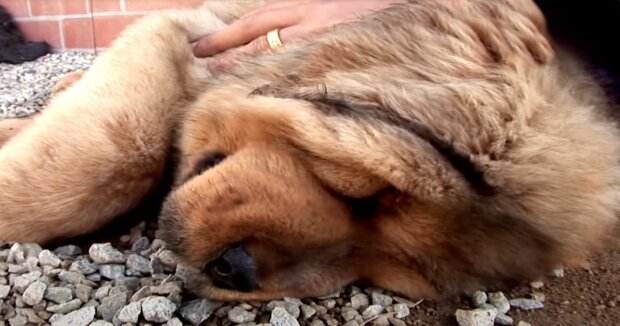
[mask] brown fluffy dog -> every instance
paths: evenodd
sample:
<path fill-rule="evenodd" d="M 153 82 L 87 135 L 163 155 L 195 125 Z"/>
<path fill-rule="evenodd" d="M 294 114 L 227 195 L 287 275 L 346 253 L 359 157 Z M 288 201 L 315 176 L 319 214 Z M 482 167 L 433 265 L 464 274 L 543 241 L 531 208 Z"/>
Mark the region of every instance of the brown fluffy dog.
<path fill-rule="evenodd" d="M 555 266 L 581 260 L 600 247 L 617 219 L 619 133 L 607 115 L 611 105 L 573 58 L 550 45 L 540 13 L 530 1 L 465 0 L 455 7 L 432 1 L 411 1 L 337 28 L 322 36 L 242 63 L 227 74 L 209 79 L 200 76 L 191 60 L 185 38 L 172 40 L 176 20 L 164 15 L 138 22 L 76 83 L 59 94 L 32 127 L 17 136 L 0 151 L 0 207 L 0 240 L 45 241 L 89 232 L 131 208 L 158 183 L 175 129 L 175 116 L 180 115 L 177 181 L 162 209 L 160 231 L 166 242 L 194 272 L 192 287 L 207 297 L 228 300 L 271 299 L 276 297 L 321 295 L 362 278 L 411 297 L 433 297 L 540 277 Z M 229 8 L 211 7 L 232 19 L 247 9 L 234 4 Z"/>

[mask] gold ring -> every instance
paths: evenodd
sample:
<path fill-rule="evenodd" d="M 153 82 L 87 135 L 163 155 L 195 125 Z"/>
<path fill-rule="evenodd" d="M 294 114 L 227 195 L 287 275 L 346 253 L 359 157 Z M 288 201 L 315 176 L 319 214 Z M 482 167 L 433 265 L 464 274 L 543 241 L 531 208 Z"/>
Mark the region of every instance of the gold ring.
<path fill-rule="evenodd" d="M 267 43 L 272 50 L 275 50 L 279 48 L 283 47 L 283 45 L 279 35 L 279 29 L 274 29 L 266 34 Z"/>

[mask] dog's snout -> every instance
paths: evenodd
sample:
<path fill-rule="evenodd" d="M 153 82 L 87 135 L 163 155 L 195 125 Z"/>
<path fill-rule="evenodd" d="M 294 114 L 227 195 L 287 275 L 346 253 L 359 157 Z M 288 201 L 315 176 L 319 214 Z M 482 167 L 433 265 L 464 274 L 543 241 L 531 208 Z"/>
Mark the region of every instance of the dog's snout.
<path fill-rule="evenodd" d="M 217 287 L 228 288 L 244 292 L 249 292 L 256 288 L 257 283 L 256 276 L 256 266 L 254 260 L 242 246 L 238 245 L 228 249 L 219 257 L 206 265 L 206 271 Z"/>

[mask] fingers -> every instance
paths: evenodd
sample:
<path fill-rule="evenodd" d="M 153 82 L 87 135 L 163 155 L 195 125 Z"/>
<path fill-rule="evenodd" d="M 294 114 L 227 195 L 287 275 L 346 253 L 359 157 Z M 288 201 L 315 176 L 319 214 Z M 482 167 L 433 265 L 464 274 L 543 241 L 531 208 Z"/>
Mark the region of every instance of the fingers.
<path fill-rule="evenodd" d="M 222 71 L 231 67 L 240 59 L 255 55 L 272 51 L 267 42 L 266 35 L 262 35 L 244 46 L 233 49 L 219 55 L 215 56 L 213 60 L 208 63 L 209 70 L 213 72 Z M 279 31 L 280 39 L 285 47 L 301 40 L 306 37 L 316 34 L 323 30 L 321 27 L 313 27 L 301 25 L 296 25 L 291 27 L 285 28 Z"/>
<path fill-rule="evenodd" d="M 198 57 L 206 57 L 223 51 L 227 49 L 233 48 L 244 45 L 253 40 L 264 35 L 272 29 L 283 28 L 296 24 L 302 20 L 304 16 L 304 6 L 287 6 L 250 15 L 242 19 L 236 21 L 225 29 L 206 36 L 200 39 L 194 47 L 194 54 Z"/>

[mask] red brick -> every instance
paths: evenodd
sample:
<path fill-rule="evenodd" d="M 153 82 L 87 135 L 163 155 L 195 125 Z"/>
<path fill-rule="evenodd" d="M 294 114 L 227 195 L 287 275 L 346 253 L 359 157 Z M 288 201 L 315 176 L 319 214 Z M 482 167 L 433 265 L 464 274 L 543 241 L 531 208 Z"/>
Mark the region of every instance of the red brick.
<path fill-rule="evenodd" d="M 195 6 L 200 4 L 205 0 L 176 0 L 172 1 L 166 0 L 126 0 L 126 11 L 148 11 L 165 9 L 180 8 L 186 8 Z"/>
<path fill-rule="evenodd" d="M 26 17 L 30 15 L 29 13 L 28 6 L 28 0 L 0 0 L 0 5 L 4 7 L 15 17 Z"/>
<path fill-rule="evenodd" d="M 28 41 L 45 41 L 49 44 L 54 48 L 62 48 L 59 26 L 59 21 L 37 21 L 35 22 L 20 22 L 19 25 L 20 28 L 24 33 Z"/>
<path fill-rule="evenodd" d="M 120 0 L 92 0 L 92 4 L 91 2 L 92 7 L 91 11 L 95 13 L 100 12 L 106 12 L 121 11 L 120 2 Z"/>
<path fill-rule="evenodd" d="M 34 16 L 61 15 L 66 14 L 83 14 L 87 13 L 86 0 L 30 0 L 31 8 L 33 17 Z"/>
<path fill-rule="evenodd" d="M 95 49 L 95 42 L 93 38 L 93 26 L 91 18 L 81 18 L 79 19 L 67 19 L 62 22 L 63 33 L 65 42 L 65 48 L 70 49 Z"/>
<path fill-rule="evenodd" d="M 103 48 L 108 47 L 117 36 L 121 33 L 124 28 L 140 16 L 111 16 L 109 17 L 95 17 L 94 23 L 95 39 L 95 44 L 97 48 Z"/>

